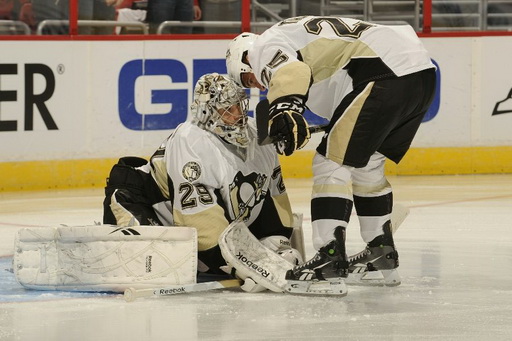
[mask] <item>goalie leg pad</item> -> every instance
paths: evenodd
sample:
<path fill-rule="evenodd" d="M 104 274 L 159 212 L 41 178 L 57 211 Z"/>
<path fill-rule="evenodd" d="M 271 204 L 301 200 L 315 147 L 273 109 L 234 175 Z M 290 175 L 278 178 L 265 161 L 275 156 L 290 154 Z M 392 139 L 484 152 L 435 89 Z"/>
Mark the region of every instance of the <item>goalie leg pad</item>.
<path fill-rule="evenodd" d="M 158 285 L 188 284 L 196 282 L 197 262 L 197 234 L 195 229 L 187 227 L 143 226 L 123 227 L 111 225 L 89 226 L 29 228 L 19 230 L 15 237 L 15 253 L 13 259 L 13 266 L 16 279 L 21 285 L 29 289 L 48 290 L 124 292 L 127 288 L 141 289 L 154 287 Z"/>

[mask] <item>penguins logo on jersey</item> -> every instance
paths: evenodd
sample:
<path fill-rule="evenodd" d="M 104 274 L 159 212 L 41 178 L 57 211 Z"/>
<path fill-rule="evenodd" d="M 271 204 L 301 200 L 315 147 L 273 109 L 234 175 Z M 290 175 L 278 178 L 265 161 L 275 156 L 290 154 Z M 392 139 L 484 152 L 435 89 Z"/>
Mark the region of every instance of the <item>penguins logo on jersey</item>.
<path fill-rule="evenodd" d="M 183 177 L 190 182 L 197 180 L 200 177 L 201 173 L 201 168 L 199 164 L 193 161 L 190 161 L 183 166 L 182 173 Z"/>
<path fill-rule="evenodd" d="M 244 221 L 248 220 L 251 214 L 252 209 L 262 201 L 266 195 L 267 192 L 264 188 L 267 176 L 255 173 L 252 173 L 248 175 L 244 175 L 239 171 L 235 176 L 233 181 L 230 185 L 230 195 L 233 212 L 235 217 L 241 216 Z"/>

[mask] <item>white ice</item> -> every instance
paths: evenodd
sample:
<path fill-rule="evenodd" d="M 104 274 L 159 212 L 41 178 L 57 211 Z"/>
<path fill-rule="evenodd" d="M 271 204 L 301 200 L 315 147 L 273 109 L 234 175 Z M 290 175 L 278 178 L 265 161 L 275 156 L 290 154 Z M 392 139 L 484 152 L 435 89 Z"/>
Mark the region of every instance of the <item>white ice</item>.
<path fill-rule="evenodd" d="M 11 280 L 0 289 L 0 340 L 279 340 L 512 340 L 512 175 L 468 175 L 464 176 L 436 176 L 390 177 L 396 201 L 410 207 L 411 213 L 396 233 L 395 240 L 400 256 L 401 285 L 397 287 L 350 287 L 347 297 L 309 297 L 267 292 L 251 294 L 235 289 L 154 299 L 141 299 L 127 304 L 120 295 L 86 295 L 32 292 L 24 289 L 14 282 L 12 273 L 7 272 L 13 252 L 13 241 L 16 230 L 25 227 L 72 225 L 89 225 L 101 220 L 103 191 L 99 189 L 0 194 L 0 276 Z M 306 249 L 308 258 L 315 254 L 310 239 L 311 230 L 309 202 L 312 181 L 292 179 L 287 184 L 294 210 L 305 214 Z M 347 248 L 350 254 L 363 248 L 357 220 L 354 215 L 348 232 Z"/>

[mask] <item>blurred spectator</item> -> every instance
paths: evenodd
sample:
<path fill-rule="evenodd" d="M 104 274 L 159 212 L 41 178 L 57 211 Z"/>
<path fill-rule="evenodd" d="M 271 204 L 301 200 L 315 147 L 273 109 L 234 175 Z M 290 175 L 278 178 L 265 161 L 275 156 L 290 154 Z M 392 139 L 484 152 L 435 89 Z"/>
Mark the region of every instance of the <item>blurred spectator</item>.
<path fill-rule="evenodd" d="M 63 7 L 55 0 L 32 0 L 32 13 L 36 24 L 38 24 L 45 20 L 67 20 L 68 16 L 68 13 L 64 11 Z M 68 25 L 67 24 L 63 25 L 47 25 L 43 30 L 42 34 L 68 34 Z M 68 0 L 61 0 L 61 2 L 65 2 Z"/>
<path fill-rule="evenodd" d="M 196 21 L 200 21 L 204 20 L 202 11 L 203 7 L 202 2 L 205 0 L 194 0 L 194 11 L 197 9 L 199 9 L 199 17 L 200 18 L 196 19 L 196 12 L 195 12 L 195 16 L 194 20 Z M 194 26 L 192 32 L 192 33 L 196 34 L 200 34 L 204 33 L 204 27 L 200 26 Z"/>
<path fill-rule="evenodd" d="M 127 8 L 132 8 L 134 2 L 140 2 L 142 1 L 130 0 L 119 0 L 121 1 L 117 1 L 116 8 L 116 9 Z"/>
<path fill-rule="evenodd" d="M 462 7 L 456 2 L 452 3 L 432 1 L 432 27 L 463 27 L 472 25 L 469 18 L 465 15 Z"/>
<path fill-rule="evenodd" d="M 202 20 L 207 21 L 241 21 L 241 1 L 237 0 L 201 0 Z M 204 33 L 210 34 L 229 33 L 240 33 L 240 27 L 228 28 L 230 27 L 210 27 L 206 26 L 204 29 Z"/>
<path fill-rule="evenodd" d="M 32 4 L 31 0 L 19 0 L 20 4 L 19 14 L 18 16 L 18 20 L 26 24 L 30 29 L 32 33 L 36 33 L 35 32 L 37 28 L 37 23 L 34 16 Z"/>
<path fill-rule="evenodd" d="M 147 15 L 148 1 L 134 0 L 122 0 L 120 4 L 116 6 L 117 14 L 117 20 L 121 22 L 147 22 Z M 200 20 L 202 13 L 201 8 L 199 4 L 199 0 L 194 0 L 193 10 L 194 14 L 194 20 Z M 128 28 L 116 27 L 116 33 L 119 34 L 127 33 L 129 30 Z M 196 33 L 195 28 L 193 28 L 193 33 Z M 154 29 L 155 33 L 158 27 Z"/>
<path fill-rule="evenodd" d="M 80 0 L 78 3 L 78 20 L 98 20 L 115 21 L 116 17 L 116 13 L 115 6 L 123 0 Z M 113 27 L 82 26 L 81 26 L 79 28 L 79 34 L 111 34 L 115 31 Z M 69 13 L 69 0 L 65 1 L 59 0 L 64 3 L 64 9 L 65 13 Z"/>
<path fill-rule="evenodd" d="M 13 20 L 14 0 L 0 0 L 0 20 Z"/>
<path fill-rule="evenodd" d="M 103 20 L 114 21 L 116 17 L 116 13 L 115 6 L 124 0 L 80 0 L 78 3 L 78 20 Z M 34 17 L 37 23 L 47 19 L 62 20 L 68 20 L 69 16 L 69 0 L 32 0 L 32 6 Z M 80 26 L 78 30 L 79 34 L 112 34 L 114 31 L 113 27 Z M 68 24 L 64 25 L 49 25 L 43 30 L 43 34 L 69 34 Z"/>
<path fill-rule="evenodd" d="M 198 6 L 197 0 L 148 0 L 147 13 L 147 20 L 149 24 L 151 33 L 156 33 L 160 24 L 165 21 L 188 21 L 199 20 L 201 17 L 201 10 Z M 161 33 L 183 33 L 187 34 L 192 33 L 193 29 L 192 27 L 167 27 Z"/>
<path fill-rule="evenodd" d="M 193 6 L 194 12 L 194 21 L 198 21 L 202 19 L 202 9 L 200 6 L 200 0 L 194 0 L 194 8 Z"/>
<path fill-rule="evenodd" d="M 145 22 L 147 14 L 147 1 L 122 0 L 116 7 L 117 15 L 117 21 L 122 22 Z M 129 28 L 118 26 L 116 28 L 116 34 L 125 34 L 129 32 Z"/>
<path fill-rule="evenodd" d="M 512 3 L 506 3 L 488 3 L 488 13 L 489 15 L 487 23 L 490 29 L 495 28 L 512 30 Z"/>

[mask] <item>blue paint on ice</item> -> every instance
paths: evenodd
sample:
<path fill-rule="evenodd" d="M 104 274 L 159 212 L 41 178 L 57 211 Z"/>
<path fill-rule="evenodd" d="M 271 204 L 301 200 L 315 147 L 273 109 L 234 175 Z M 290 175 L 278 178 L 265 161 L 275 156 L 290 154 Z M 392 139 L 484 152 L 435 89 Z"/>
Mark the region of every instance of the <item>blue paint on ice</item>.
<path fill-rule="evenodd" d="M 100 292 L 77 292 L 55 291 L 46 291 L 26 289 L 18 283 L 12 270 L 12 257 L 0 257 L 0 303 L 2 303 L 36 301 L 41 301 L 83 298 L 91 298 L 112 297 L 119 294 Z"/>

